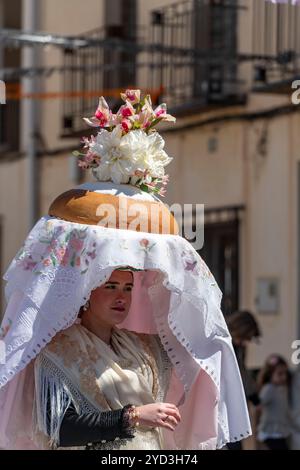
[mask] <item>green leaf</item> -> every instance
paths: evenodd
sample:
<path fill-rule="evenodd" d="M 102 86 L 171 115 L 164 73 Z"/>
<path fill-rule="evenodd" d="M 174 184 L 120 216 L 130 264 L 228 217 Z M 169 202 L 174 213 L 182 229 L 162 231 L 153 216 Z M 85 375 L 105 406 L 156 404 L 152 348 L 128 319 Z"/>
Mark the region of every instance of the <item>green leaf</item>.
<path fill-rule="evenodd" d="M 156 125 L 161 121 L 162 121 L 162 119 L 164 118 L 160 117 L 156 119 L 155 119 L 147 129 L 147 131 L 148 131 Z"/>
<path fill-rule="evenodd" d="M 40 238 L 39 241 L 40 243 L 49 244 L 49 241 L 51 240 L 44 238 Z"/>
<path fill-rule="evenodd" d="M 148 193 L 149 193 L 149 189 L 148 186 L 143 183 L 143 184 L 140 185 L 140 189 Z"/>
<path fill-rule="evenodd" d="M 72 155 L 77 158 L 83 156 L 87 155 L 86 154 L 78 151 L 74 151 L 73 150 Z"/>
<path fill-rule="evenodd" d="M 74 251 L 74 253 L 71 260 L 70 264 L 73 268 L 75 265 L 76 253 Z"/>
<path fill-rule="evenodd" d="M 52 262 L 55 267 L 57 263 L 57 261 L 54 255 L 51 253 L 50 256 Z"/>

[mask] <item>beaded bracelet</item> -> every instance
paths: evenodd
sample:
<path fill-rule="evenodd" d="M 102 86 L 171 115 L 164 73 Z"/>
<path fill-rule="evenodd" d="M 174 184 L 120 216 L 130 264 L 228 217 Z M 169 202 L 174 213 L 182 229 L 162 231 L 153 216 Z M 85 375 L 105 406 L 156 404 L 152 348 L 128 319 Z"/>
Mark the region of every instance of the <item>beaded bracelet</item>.
<path fill-rule="evenodd" d="M 130 405 L 130 406 L 127 410 L 128 417 L 130 425 L 133 428 L 135 428 L 139 426 L 139 420 L 140 416 L 139 411 L 136 410 L 136 406 L 132 405 Z"/>

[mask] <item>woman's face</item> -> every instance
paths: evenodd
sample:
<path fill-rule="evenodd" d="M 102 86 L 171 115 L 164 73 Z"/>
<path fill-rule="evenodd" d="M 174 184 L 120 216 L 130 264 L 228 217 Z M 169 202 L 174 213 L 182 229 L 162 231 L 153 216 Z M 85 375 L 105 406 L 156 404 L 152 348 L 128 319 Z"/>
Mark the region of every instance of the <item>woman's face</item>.
<path fill-rule="evenodd" d="M 282 364 L 279 364 L 275 369 L 272 375 L 272 376 L 271 380 L 274 385 L 286 385 L 288 380 L 288 370 L 286 366 Z"/>
<path fill-rule="evenodd" d="M 132 290 L 133 286 L 133 274 L 129 271 L 120 271 L 116 270 L 112 274 L 108 281 L 103 285 L 93 291 L 92 291 L 90 299 L 90 314 L 97 317 L 98 320 L 109 326 L 114 326 L 124 321 L 128 314 L 131 303 Z"/>

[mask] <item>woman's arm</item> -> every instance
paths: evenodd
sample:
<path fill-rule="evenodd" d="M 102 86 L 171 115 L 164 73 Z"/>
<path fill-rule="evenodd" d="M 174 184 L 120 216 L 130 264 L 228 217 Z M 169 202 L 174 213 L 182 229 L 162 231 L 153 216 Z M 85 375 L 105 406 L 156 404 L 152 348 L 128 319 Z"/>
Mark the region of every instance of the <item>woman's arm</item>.
<path fill-rule="evenodd" d="M 73 404 L 71 404 L 65 414 L 60 427 L 59 438 L 59 446 L 62 447 L 83 446 L 91 443 L 95 443 L 103 441 L 111 441 L 117 438 L 123 439 L 125 438 L 133 438 L 133 431 L 129 424 L 128 417 L 126 411 L 130 406 L 117 410 L 102 412 L 94 412 L 78 414 Z"/>
<path fill-rule="evenodd" d="M 37 415 L 39 416 L 41 424 L 41 431 L 48 435 L 51 440 L 56 446 L 65 447 L 85 446 L 90 443 L 97 443 L 105 440 L 112 441 L 117 438 L 126 439 L 134 437 L 134 429 L 130 420 L 130 414 L 126 410 L 132 406 L 128 405 L 118 410 L 101 412 L 94 411 L 88 412 L 78 412 L 66 387 L 57 368 L 48 358 L 41 354 L 37 359 L 35 366 L 36 368 L 36 380 L 38 384 L 42 384 L 40 393 L 40 397 L 37 401 Z"/>
<path fill-rule="evenodd" d="M 75 409 L 74 405 L 70 405 L 66 412 L 61 425 L 59 435 L 59 446 L 64 447 L 81 446 L 102 441 L 110 441 L 116 438 L 124 439 L 133 438 L 134 434 L 129 411 L 133 405 L 128 405 L 123 408 L 118 410 L 95 413 L 94 412 L 78 414 Z M 176 426 L 180 421 L 180 413 L 175 405 L 167 403 L 154 403 L 141 406 L 135 408 L 138 418 L 140 424 L 147 427 L 161 427 L 174 431 Z"/>

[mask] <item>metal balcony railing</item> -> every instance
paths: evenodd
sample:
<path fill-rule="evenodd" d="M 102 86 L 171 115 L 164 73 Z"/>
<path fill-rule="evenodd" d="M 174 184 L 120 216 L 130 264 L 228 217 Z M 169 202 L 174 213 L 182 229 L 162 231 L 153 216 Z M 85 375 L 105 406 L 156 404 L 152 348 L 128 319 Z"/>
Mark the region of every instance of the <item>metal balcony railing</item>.
<path fill-rule="evenodd" d="M 290 92 L 291 81 L 295 77 L 300 75 L 300 6 L 291 1 L 272 3 L 268 1 L 253 0 L 253 42 L 252 46 L 253 54 L 259 58 L 254 60 L 253 69 L 253 77 L 254 87 L 260 88 L 264 90 L 268 88 L 279 91 L 287 84 Z"/>
<path fill-rule="evenodd" d="M 240 102 L 243 98 L 239 72 L 237 35 L 238 19 L 242 6 L 238 0 L 185 0 L 151 12 L 151 17 L 147 28 L 136 28 L 135 35 L 126 30 L 126 26 L 111 26 L 85 34 L 84 37 L 104 39 L 102 47 L 86 47 L 78 49 L 66 49 L 64 53 L 64 64 L 66 68 L 64 75 L 64 91 L 73 98 L 64 101 L 63 118 L 64 135 L 70 135 L 83 130 L 82 117 L 94 111 L 98 95 L 105 94 L 112 108 L 119 106 L 119 90 L 128 87 L 136 87 L 150 91 L 157 101 L 168 101 L 178 111 L 187 112 L 196 106 L 202 108 L 206 106 Z M 138 37 L 143 33 L 143 41 Z"/>
<path fill-rule="evenodd" d="M 189 106 L 193 103 L 199 103 L 203 105 L 218 103 L 223 103 L 229 100 L 239 99 L 240 95 L 237 56 L 238 50 L 237 38 L 238 18 L 242 4 L 236 0 L 211 1 L 195 0 L 193 1 L 183 1 L 152 12 L 151 33 L 151 43 L 162 45 L 162 50 L 152 55 L 151 62 L 152 69 L 151 78 L 151 89 L 158 83 L 164 89 L 169 101 L 175 106 Z M 190 52 L 185 54 L 166 53 L 168 47 L 182 49 Z"/>

